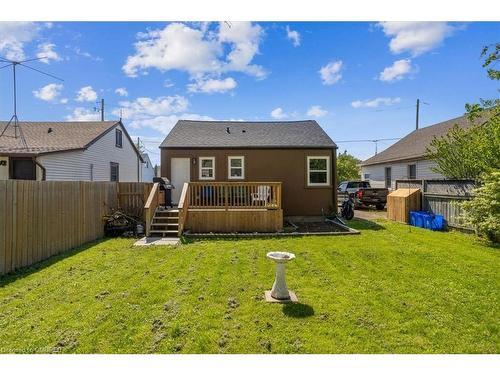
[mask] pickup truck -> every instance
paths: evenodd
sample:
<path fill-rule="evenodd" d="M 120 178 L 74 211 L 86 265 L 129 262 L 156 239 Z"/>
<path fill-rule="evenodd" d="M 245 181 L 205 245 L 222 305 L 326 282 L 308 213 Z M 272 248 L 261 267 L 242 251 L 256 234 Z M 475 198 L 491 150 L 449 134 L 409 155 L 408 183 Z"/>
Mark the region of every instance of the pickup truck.
<path fill-rule="evenodd" d="M 341 198 L 346 194 L 354 194 L 355 207 L 358 207 L 372 205 L 376 206 L 376 208 L 380 210 L 384 209 L 387 201 L 388 189 L 386 188 L 371 188 L 369 181 L 343 181 L 338 185 L 339 198 Z"/>

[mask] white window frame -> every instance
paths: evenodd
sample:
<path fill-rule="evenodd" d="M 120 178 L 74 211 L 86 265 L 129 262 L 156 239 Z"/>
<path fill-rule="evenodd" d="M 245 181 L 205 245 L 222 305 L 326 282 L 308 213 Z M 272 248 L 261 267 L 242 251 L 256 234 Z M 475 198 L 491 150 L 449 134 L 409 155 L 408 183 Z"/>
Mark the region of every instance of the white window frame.
<path fill-rule="evenodd" d="M 214 157 L 203 156 L 198 158 L 199 168 L 199 180 L 215 180 L 215 172 L 216 174 L 215 165 L 215 157 Z M 210 169 L 207 167 L 202 167 L 202 161 L 205 160 L 211 160 L 212 162 L 212 166 L 211 168 L 213 172 L 212 175 L 212 177 L 203 177 L 202 174 L 202 169 Z"/>
<path fill-rule="evenodd" d="M 228 179 L 233 180 L 244 180 L 245 178 L 245 157 L 243 156 L 228 156 Z M 240 168 L 238 167 L 231 167 L 231 160 L 233 160 L 234 159 L 241 159 L 242 163 L 241 169 L 242 171 L 242 176 L 236 176 L 238 177 L 232 176 L 231 175 L 231 168 Z"/>
<path fill-rule="evenodd" d="M 330 156 L 320 155 L 318 156 L 307 156 L 307 186 L 315 187 L 316 186 L 330 186 Z M 312 183 L 310 180 L 310 172 L 325 172 L 322 170 L 310 170 L 310 160 L 313 159 L 322 159 L 326 160 L 327 164 L 326 169 L 327 176 L 327 180 L 326 183 Z"/>

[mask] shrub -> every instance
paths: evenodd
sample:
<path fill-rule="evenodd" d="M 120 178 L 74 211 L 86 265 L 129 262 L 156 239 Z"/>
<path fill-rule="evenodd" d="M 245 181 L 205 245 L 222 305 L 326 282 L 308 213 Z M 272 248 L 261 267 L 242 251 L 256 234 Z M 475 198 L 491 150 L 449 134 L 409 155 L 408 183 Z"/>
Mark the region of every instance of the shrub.
<path fill-rule="evenodd" d="M 474 199 L 463 203 L 462 206 L 465 211 L 464 217 L 466 222 L 475 227 L 478 234 L 486 236 L 489 240 L 496 243 L 500 243 L 500 170 L 496 169 L 482 177 L 482 185 L 475 189 L 475 195 Z"/>

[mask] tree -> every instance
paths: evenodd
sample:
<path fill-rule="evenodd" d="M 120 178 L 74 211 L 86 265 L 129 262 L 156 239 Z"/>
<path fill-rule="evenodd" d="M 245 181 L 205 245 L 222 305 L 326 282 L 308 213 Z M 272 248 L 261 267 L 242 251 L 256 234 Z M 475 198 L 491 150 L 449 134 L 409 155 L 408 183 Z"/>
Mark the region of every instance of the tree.
<path fill-rule="evenodd" d="M 478 235 L 484 235 L 492 242 L 500 242 L 500 99 L 480 99 L 480 103 L 466 104 L 466 109 L 469 121 L 473 121 L 474 125 L 467 130 L 456 126 L 444 137 L 432 141 L 427 151 L 429 156 L 437 163 L 436 171 L 450 178 L 471 178 L 479 181 L 479 185 L 474 192 L 474 198 L 461 204 L 464 211 L 464 220 L 475 227 Z M 500 54 L 500 42 L 494 46 L 490 45 L 483 48 L 480 56 L 484 58 L 483 67 L 487 69 L 487 74 L 489 78 L 496 81 L 500 80 L 500 72 L 494 68 Z"/>
<path fill-rule="evenodd" d="M 337 177 L 339 182 L 344 181 L 352 180 L 356 180 L 360 178 L 360 169 L 358 165 L 361 161 L 353 156 L 344 151 L 344 153 L 339 154 L 337 158 Z"/>
<path fill-rule="evenodd" d="M 483 175 L 500 168 L 500 99 L 480 99 L 480 103 L 466 104 L 467 118 L 474 124 L 466 130 L 456 125 L 443 137 L 433 139 L 427 149 L 427 157 L 434 161 L 437 165 L 432 169 L 448 178 L 479 179 Z M 500 71 L 493 68 L 499 57 L 500 49 L 500 42 L 495 45 L 485 46 L 480 54 L 484 59 L 483 65 L 487 70 L 488 77 L 493 80 L 500 80 Z"/>
<path fill-rule="evenodd" d="M 478 234 L 486 236 L 491 242 L 500 242 L 500 169 L 483 176 L 483 184 L 474 190 L 475 195 L 474 199 L 463 203 L 462 206 L 466 212 L 465 217 L 465 221 L 475 227 Z"/>
<path fill-rule="evenodd" d="M 500 118 L 498 115 L 498 110 L 492 110 L 493 113 L 488 114 L 487 121 L 480 122 L 468 129 L 465 129 L 456 125 L 443 137 L 433 139 L 430 144 L 427 150 L 427 154 L 429 158 L 435 161 L 436 165 L 432 170 L 443 175 L 448 178 L 457 179 L 470 179 L 479 180 L 483 174 L 500 168 Z"/>

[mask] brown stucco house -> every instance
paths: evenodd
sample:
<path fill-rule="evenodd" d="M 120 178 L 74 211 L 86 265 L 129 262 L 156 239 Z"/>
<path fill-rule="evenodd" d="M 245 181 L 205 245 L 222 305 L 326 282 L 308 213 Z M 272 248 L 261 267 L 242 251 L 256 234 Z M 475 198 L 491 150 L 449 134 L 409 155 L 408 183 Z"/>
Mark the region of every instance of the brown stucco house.
<path fill-rule="evenodd" d="M 322 209 L 329 210 L 336 206 L 336 145 L 316 121 L 308 120 L 300 121 L 260 122 L 179 120 L 160 146 L 161 152 L 161 175 L 169 179 L 175 187 L 172 194 L 174 204 L 178 203 L 184 182 L 224 182 L 231 183 L 276 182 L 281 183 L 280 197 L 284 216 L 321 216 Z"/>

